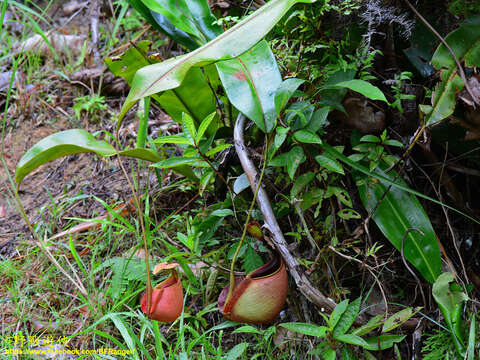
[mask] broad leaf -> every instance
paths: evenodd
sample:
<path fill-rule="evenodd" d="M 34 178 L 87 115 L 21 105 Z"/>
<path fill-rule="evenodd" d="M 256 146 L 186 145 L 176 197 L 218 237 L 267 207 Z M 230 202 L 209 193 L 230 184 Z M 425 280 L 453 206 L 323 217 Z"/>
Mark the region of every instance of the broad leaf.
<path fill-rule="evenodd" d="M 368 350 L 384 350 L 390 348 L 396 343 L 402 342 L 406 335 L 379 335 L 381 336 L 377 336 L 366 339 L 365 340 L 368 344 L 368 346 L 363 347 Z"/>
<path fill-rule="evenodd" d="M 235 194 L 238 194 L 249 187 L 250 185 L 247 175 L 244 173 L 237 177 L 237 178 L 234 183 L 233 190 Z"/>
<path fill-rule="evenodd" d="M 465 85 L 457 73 L 457 66 L 452 56 L 442 43 L 435 52 L 432 58 L 431 63 L 437 70 L 441 70 L 441 81 L 436 87 L 432 97 L 432 106 L 424 121 L 426 126 L 432 126 L 451 115 L 455 108 L 455 96 Z M 464 22 L 460 27 L 449 34 L 445 39 L 455 54 L 460 63 L 464 62 L 467 67 L 476 67 L 480 66 L 480 43 L 478 40 L 480 37 L 480 15 L 477 15 Z"/>
<path fill-rule="evenodd" d="M 383 176 L 377 172 L 371 172 L 365 167 L 350 159 L 337 150 L 335 148 L 324 142 L 320 145 L 325 151 L 335 158 L 340 160 L 354 169 L 367 176 L 380 180 L 386 184 L 391 185 L 396 188 L 405 191 L 405 192 L 427 200 L 445 207 L 460 214 L 465 217 L 474 222 L 480 225 L 480 220 L 476 219 L 461 211 L 453 207 L 439 201 L 420 192 L 414 190 L 406 186 L 404 182 L 398 182 L 392 181 L 390 177 Z"/>
<path fill-rule="evenodd" d="M 329 328 L 333 330 L 337 324 L 340 319 L 342 315 L 347 309 L 349 301 L 350 300 L 346 299 L 339 303 L 338 303 L 330 315 L 328 323 Z"/>
<path fill-rule="evenodd" d="M 328 155 L 319 155 L 315 157 L 315 160 L 323 167 L 333 172 L 336 172 L 340 174 L 344 175 L 344 173 L 343 166 L 336 160 L 327 154 Z"/>
<path fill-rule="evenodd" d="M 159 154 L 155 151 L 151 149 L 143 148 L 135 148 L 131 149 L 127 149 L 119 152 L 119 155 L 124 156 L 131 157 L 151 162 L 157 162 L 162 160 L 162 159 Z"/>
<path fill-rule="evenodd" d="M 194 121 L 191 116 L 183 112 L 182 117 L 182 129 L 185 137 L 189 140 L 192 145 L 197 145 L 196 140 L 196 135 L 197 135 L 195 126 Z"/>
<path fill-rule="evenodd" d="M 273 54 L 267 42 L 263 40 L 239 57 L 231 60 L 220 62 L 216 64 L 220 78 L 230 101 L 235 107 L 253 121 L 263 131 L 269 133 L 275 126 L 277 114 L 275 108 L 275 92 L 282 82 L 280 72 Z"/>
<path fill-rule="evenodd" d="M 366 81 L 358 79 L 354 79 L 352 80 L 336 83 L 335 86 L 348 88 L 363 95 L 368 98 L 372 100 L 380 100 L 388 103 L 383 93 L 380 89 Z"/>
<path fill-rule="evenodd" d="M 340 335 L 333 337 L 338 341 L 353 345 L 355 345 L 359 346 L 363 348 L 367 348 L 370 346 L 369 345 L 365 340 L 358 336 L 353 334 L 342 334 L 344 335 Z"/>
<path fill-rule="evenodd" d="M 164 144 L 168 143 L 175 144 L 180 144 L 193 145 L 190 140 L 183 136 L 176 135 L 173 135 L 169 136 L 165 136 L 157 138 L 151 141 L 153 143 L 157 143 Z"/>
<path fill-rule="evenodd" d="M 189 114 L 195 122 L 196 126 L 200 124 L 202 120 L 210 114 L 216 111 L 215 97 L 208 83 L 206 78 L 200 68 L 192 68 L 187 74 L 181 86 L 165 92 L 154 98 L 158 101 L 164 110 L 177 122 L 181 123 L 183 113 Z"/>
<path fill-rule="evenodd" d="M 208 128 L 215 117 L 216 113 L 214 112 L 203 119 L 198 129 L 198 132 L 196 138 L 196 143 L 198 144 L 202 138 L 205 132 Z"/>
<path fill-rule="evenodd" d="M 294 133 L 294 139 L 302 143 L 321 144 L 322 142 L 321 138 L 316 134 L 313 132 L 309 130 L 299 130 Z"/>
<path fill-rule="evenodd" d="M 312 118 L 305 129 L 311 131 L 315 133 L 319 131 L 320 129 L 328 124 L 327 116 L 331 110 L 331 108 L 327 106 L 325 106 L 315 111 L 312 117 Z"/>
<path fill-rule="evenodd" d="M 324 326 L 320 326 L 308 323 L 295 322 L 292 322 L 288 323 L 283 323 L 278 325 L 291 331 L 299 333 L 306 335 L 318 337 L 322 338 L 325 337 L 326 333 L 328 329 Z"/>
<path fill-rule="evenodd" d="M 226 143 L 227 144 L 222 144 L 211 149 L 205 154 L 208 157 L 210 157 L 218 153 L 219 152 L 223 151 L 228 148 L 232 146 L 232 144 Z"/>
<path fill-rule="evenodd" d="M 379 327 L 383 324 L 384 319 L 384 315 L 382 314 L 374 317 L 370 319 L 367 323 L 356 329 L 351 332 L 354 334 L 360 336 L 364 335 L 375 329 Z"/>
<path fill-rule="evenodd" d="M 468 341 L 467 350 L 467 360 L 473 360 L 475 359 L 475 355 L 476 335 L 476 317 L 477 316 L 473 315 L 470 325 Z"/>
<path fill-rule="evenodd" d="M 315 175 L 313 172 L 308 172 L 298 176 L 293 185 L 290 194 L 291 198 L 295 197 L 314 179 Z"/>
<path fill-rule="evenodd" d="M 122 108 L 120 119 L 124 117 L 125 113 L 132 107 L 135 102 L 144 97 L 163 91 L 173 89 L 180 86 L 189 70 L 194 66 L 204 66 L 217 61 L 232 59 L 242 54 L 262 39 L 294 4 L 301 2 L 310 4 L 314 0 L 272 0 L 245 19 L 203 46 L 192 52 L 179 57 L 170 59 L 158 64 L 148 65 L 137 72 L 132 83 L 130 92 Z"/>
<path fill-rule="evenodd" d="M 92 152 L 104 156 L 110 156 L 116 153 L 115 149 L 111 145 L 104 141 L 98 140 L 90 133 L 82 129 L 73 129 L 56 133 L 46 137 L 38 142 L 23 155 L 18 164 L 16 169 L 15 180 L 19 186 L 25 176 L 43 164 L 61 157 L 75 154 Z"/>
<path fill-rule="evenodd" d="M 143 148 L 136 148 L 132 149 L 127 149 L 119 152 L 119 155 L 123 156 L 130 157 L 155 163 L 163 160 L 162 159 L 157 152 L 151 149 Z M 175 171 L 178 173 L 195 182 L 199 181 L 198 177 L 195 174 L 190 166 L 186 165 L 179 165 L 175 167 Z"/>
<path fill-rule="evenodd" d="M 422 275 L 428 281 L 433 283 L 441 272 L 441 256 L 438 241 L 429 219 L 420 203 L 416 197 L 396 187 L 391 187 L 385 196 L 389 184 L 381 180 L 374 179 L 357 173 L 355 176 L 361 200 L 365 208 L 370 212 L 374 210 L 373 219 L 387 239 L 401 252 L 402 240 L 409 229 L 416 228 L 423 232 L 424 235 L 411 230 L 405 238 L 404 247 L 404 256 Z M 396 172 L 392 170 L 388 176 L 381 169 L 377 168 L 373 172 L 390 179 L 397 178 L 396 182 L 406 186 L 403 180 L 397 176 Z"/>

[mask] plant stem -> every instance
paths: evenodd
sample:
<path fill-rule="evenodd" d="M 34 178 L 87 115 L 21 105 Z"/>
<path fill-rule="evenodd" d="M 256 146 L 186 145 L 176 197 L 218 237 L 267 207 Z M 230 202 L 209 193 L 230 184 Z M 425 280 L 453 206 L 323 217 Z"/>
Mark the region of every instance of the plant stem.
<path fill-rule="evenodd" d="M 140 104 L 144 103 L 143 106 L 139 106 L 138 117 L 139 122 L 138 129 L 137 140 L 136 144 L 137 148 L 145 148 L 146 141 L 148 129 L 148 119 L 150 104 L 150 97 L 146 97 L 141 100 Z"/>

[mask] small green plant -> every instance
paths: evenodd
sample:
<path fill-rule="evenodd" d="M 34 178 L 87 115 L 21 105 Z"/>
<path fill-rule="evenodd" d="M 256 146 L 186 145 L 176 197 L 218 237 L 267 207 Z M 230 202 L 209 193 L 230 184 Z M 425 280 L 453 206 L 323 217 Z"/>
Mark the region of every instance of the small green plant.
<path fill-rule="evenodd" d="M 385 152 L 386 146 L 403 147 L 403 144 L 397 140 L 391 139 L 388 138 L 386 128 L 380 136 L 370 135 L 366 135 L 360 138 L 360 144 L 354 146 L 353 150 L 357 151 L 357 153 L 349 156 L 349 159 L 358 162 L 365 160 L 369 162 L 369 168 L 371 172 L 380 165 L 382 162 L 390 166 L 394 165 L 398 160 L 398 158 Z"/>
<path fill-rule="evenodd" d="M 105 97 L 94 93 L 90 95 L 81 96 L 74 99 L 75 104 L 73 106 L 75 117 L 79 122 L 81 119 L 82 112 L 86 112 L 90 117 L 90 121 L 95 122 L 98 120 L 98 112 L 107 110 L 107 106 L 105 102 Z"/>
<path fill-rule="evenodd" d="M 225 16 L 227 17 L 219 18 L 213 22 L 213 25 L 217 25 L 221 26 L 225 29 L 227 29 L 236 24 L 241 20 L 241 18 L 237 16 Z"/>
<path fill-rule="evenodd" d="M 415 100 L 415 95 L 402 94 L 402 89 L 405 81 L 411 80 L 412 74 L 411 72 L 401 72 L 400 74 L 396 74 L 394 79 L 391 83 L 391 87 L 394 95 L 395 101 L 389 105 L 396 109 L 401 113 L 403 113 L 402 100 Z"/>
<path fill-rule="evenodd" d="M 371 356 L 368 358 L 375 358 L 368 352 L 389 349 L 404 339 L 407 335 L 395 335 L 387 334 L 399 326 L 415 314 L 420 309 L 407 308 L 396 313 L 385 320 L 383 314 L 373 318 L 366 324 L 358 328 L 353 329 L 351 328 L 360 311 L 361 302 L 361 298 L 358 298 L 351 302 L 347 299 L 339 303 L 329 317 L 322 313 L 319 314 L 324 318 L 326 325 L 320 326 L 314 324 L 295 322 L 279 324 L 279 326 L 298 333 L 315 337 L 321 343 L 309 354 L 313 355 L 319 355 L 323 359 L 335 360 L 337 357 L 337 351 L 340 351 L 343 359 L 353 358 L 353 348 L 356 347 L 363 349 L 365 356 Z M 381 335 L 371 336 L 364 339 L 364 336 L 381 327 Z"/>

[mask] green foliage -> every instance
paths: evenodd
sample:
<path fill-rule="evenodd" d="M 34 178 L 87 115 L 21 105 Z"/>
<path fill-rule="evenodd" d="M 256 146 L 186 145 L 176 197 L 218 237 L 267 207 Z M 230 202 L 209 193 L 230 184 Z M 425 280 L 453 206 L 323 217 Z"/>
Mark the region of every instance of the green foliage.
<path fill-rule="evenodd" d="M 433 333 L 427 335 L 422 348 L 422 353 L 425 353 L 424 359 L 446 359 L 458 357 L 468 359 L 476 359 L 479 354 L 476 348 L 480 340 L 480 334 L 476 319 L 477 313 L 471 313 L 471 309 L 465 309 L 465 304 L 469 299 L 458 284 L 454 280 L 454 274 L 447 272 L 440 275 L 433 285 L 432 294 L 442 314 L 447 327 L 433 331 Z M 466 319 L 470 320 L 469 326 Z"/>
<path fill-rule="evenodd" d="M 352 148 L 359 153 L 348 156 L 349 159 L 356 162 L 367 161 L 369 162 L 369 170 L 372 171 L 379 166 L 379 164 L 383 163 L 390 167 L 394 165 L 398 160 L 398 158 L 385 152 L 387 146 L 401 147 L 404 145 L 397 140 L 389 139 L 385 129 L 379 137 L 374 135 L 365 135 L 359 139 L 360 143 Z"/>
<path fill-rule="evenodd" d="M 455 350 L 455 346 L 452 340 L 451 336 L 449 332 L 443 329 L 437 329 L 430 333 L 425 334 L 425 338 L 423 342 L 422 350 L 423 358 L 425 360 L 442 360 L 453 359 L 456 354 Z"/>
<path fill-rule="evenodd" d="M 449 329 L 458 354 L 463 357 L 465 353 L 465 329 L 462 320 L 462 315 L 464 304 L 464 302 L 468 300 L 467 296 L 454 281 L 454 275 L 448 272 L 440 275 L 433 285 L 432 294 L 441 311 L 448 328 Z"/>
<path fill-rule="evenodd" d="M 96 94 L 88 95 L 78 97 L 74 99 L 75 103 L 73 107 L 74 113 L 77 120 L 81 120 L 82 111 L 88 114 L 91 122 L 96 122 L 98 119 L 98 112 L 103 111 L 107 109 L 107 105 L 105 103 L 105 96 L 100 96 Z"/>
<path fill-rule="evenodd" d="M 421 110 L 425 115 L 424 122 L 425 126 L 434 126 L 452 114 L 455 108 L 456 100 L 456 95 L 463 89 L 464 85 L 463 81 L 457 73 L 457 64 L 448 50 L 442 43 L 434 53 L 431 62 L 434 67 L 440 71 L 441 80 L 436 87 L 432 97 L 432 105 L 421 105 Z M 460 62 L 464 62 L 466 67 L 473 67 L 480 66 L 480 45 L 477 40 L 480 36 L 480 14 L 467 20 L 457 29 L 452 32 L 444 39 L 450 46 Z"/>
<path fill-rule="evenodd" d="M 402 341 L 407 336 L 403 335 L 387 335 L 386 333 L 405 322 L 408 318 L 414 314 L 410 308 L 393 315 L 387 320 L 386 324 L 395 322 L 397 326 L 382 327 L 382 335 L 365 338 L 360 337 L 378 328 L 383 324 L 383 320 L 381 316 L 373 319 L 363 327 L 355 329 L 351 329 L 354 322 L 360 311 L 361 298 L 358 298 L 350 303 L 348 299 L 339 303 L 329 317 L 321 313 L 325 320 L 327 326 L 319 326 L 314 324 L 294 322 L 290 323 L 283 323 L 278 325 L 294 332 L 318 338 L 322 342 L 309 354 L 321 356 L 324 359 L 336 359 L 336 350 L 341 349 L 343 355 L 353 356 L 352 351 L 352 346 L 362 348 L 368 353 L 368 351 L 376 351 L 391 348 L 394 344 Z M 410 311 L 407 316 L 406 310 Z"/>
<path fill-rule="evenodd" d="M 480 11 L 480 4 L 475 0 L 448 0 L 448 8 L 449 12 L 456 16 L 467 18 L 471 16 L 477 15 Z"/>
<path fill-rule="evenodd" d="M 336 83 L 335 86 L 348 88 L 359 93 L 372 100 L 380 100 L 388 103 L 384 95 L 381 90 L 376 87 L 368 82 L 364 80 L 355 79 L 353 80 Z"/>
<path fill-rule="evenodd" d="M 402 100 L 414 100 L 416 95 L 410 95 L 401 93 L 404 81 L 410 80 L 412 76 L 412 72 L 401 72 L 400 75 L 396 74 L 391 86 L 392 88 L 393 94 L 395 101 L 390 105 L 395 108 L 401 113 L 403 113 Z"/>

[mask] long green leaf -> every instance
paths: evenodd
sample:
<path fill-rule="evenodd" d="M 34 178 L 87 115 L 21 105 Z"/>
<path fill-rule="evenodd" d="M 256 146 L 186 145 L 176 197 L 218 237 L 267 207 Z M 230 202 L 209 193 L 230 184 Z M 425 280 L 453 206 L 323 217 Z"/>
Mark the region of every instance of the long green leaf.
<path fill-rule="evenodd" d="M 404 242 L 404 256 L 422 275 L 428 281 L 433 283 L 441 272 L 441 256 L 437 238 L 427 215 L 416 197 L 400 189 L 393 187 L 385 194 L 388 188 L 388 184 L 357 173 L 355 177 L 357 181 L 360 197 L 365 208 L 370 212 L 374 211 L 373 219 L 387 239 L 394 245 L 397 250 L 401 251 L 403 236 L 408 232 Z M 373 170 L 383 177 L 388 177 L 380 168 Z M 413 228 L 423 231 L 423 235 L 417 232 L 408 230 Z M 402 179 L 398 178 L 396 182 L 406 186 Z M 396 177 L 396 173 L 392 170 L 389 176 Z"/>
<path fill-rule="evenodd" d="M 341 342 L 362 347 L 364 348 L 368 348 L 370 346 L 369 345 L 365 340 L 358 336 L 353 334 L 344 334 L 336 336 L 335 335 L 335 339 Z"/>
<path fill-rule="evenodd" d="M 165 136 L 157 138 L 153 140 L 152 139 L 152 143 L 156 143 L 167 144 L 165 143 L 180 144 L 193 145 L 190 140 L 183 136 L 176 135 L 173 135 L 169 136 Z"/>
<path fill-rule="evenodd" d="M 111 145 L 104 141 L 98 140 L 90 133 L 82 129 L 73 129 L 56 133 L 46 137 L 38 142 L 23 155 L 18 164 L 16 169 L 15 180 L 19 186 L 25 176 L 40 166 L 48 162 L 62 157 L 79 153 L 85 153 L 92 152 L 104 156 L 110 156 L 116 153 L 115 149 Z"/>
<path fill-rule="evenodd" d="M 467 360 L 473 360 L 475 359 L 475 355 L 476 335 L 476 322 L 475 313 L 472 317 L 470 325 L 468 341 L 467 352 Z"/>
<path fill-rule="evenodd" d="M 196 136 L 196 143 L 199 144 L 205 132 L 215 117 L 216 113 L 212 113 L 202 120 L 202 121 L 198 129 L 198 132 Z"/>
<path fill-rule="evenodd" d="M 273 27 L 288 10 L 292 6 L 297 3 L 311 3 L 315 0 L 272 0 L 242 21 L 195 51 L 179 57 L 170 59 L 158 64 L 148 65 L 137 72 L 132 83 L 130 92 L 123 106 L 119 117 L 120 121 L 135 102 L 142 98 L 159 92 L 176 88 L 180 86 L 190 68 L 194 66 L 204 66 L 217 61 L 232 59 L 242 54 L 262 39 Z"/>
<path fill-rule="evenodd" d="M 157 162 L 162 160 L 162 159 L 159 154 L 155 151 L 151 149 L 143 148 L 135 148 L 131 149 L 127 149 L 119 152 L 119 155 L 124 156 L 136 158 L 141 160 L 145 160 L 151 162 Z"/>
<path fill-rule="evenodd" d="M 381 90 L 377 87 L 366 81 L 358 79 L 352 79 L 354 80 L 345 81 L 335 84 L 335 86 L 348 88 L 359 93 L 372 100 L 380 100 L 388 103 L 384 95 Z"/>

